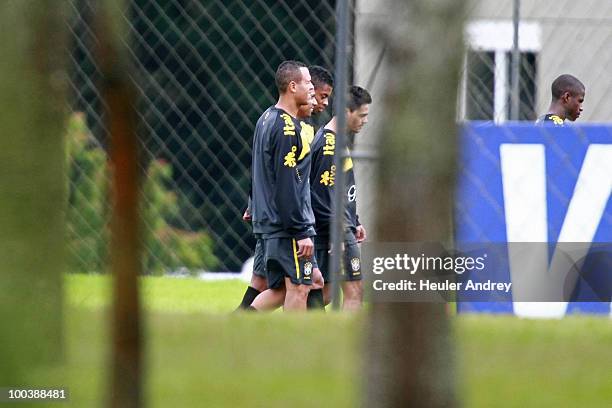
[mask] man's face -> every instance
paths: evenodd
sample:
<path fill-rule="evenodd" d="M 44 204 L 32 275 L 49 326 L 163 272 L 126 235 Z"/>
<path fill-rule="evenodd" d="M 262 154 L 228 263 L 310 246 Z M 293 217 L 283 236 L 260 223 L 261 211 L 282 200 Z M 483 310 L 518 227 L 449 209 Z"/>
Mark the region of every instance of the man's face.
<path fill-rule="evenodd" d="M 314 87 L 311 81 L 311 77 L 307 67 L 300 67 L 301 79 L 295 82 L 295 98 L 298 106 L 310 104 L 310 97 L 314 92 Z"/>
<path fill-rule="evenodd" d="M 584 91 L 578 92 L 568 92 L 570 91 L 564 93 L 561 97 L 561 101 L 565 110 L 565 116 L 568 120 L 575 121 L 580 116 L 580 112 L 582 112 L 582 104 L 584 101 Z"/>
<path fill-rule="evenodd" d="M 314 93 L 310 95 L 309 103 L 305 105 L 301 105 L 298 110 L 297 117 L 300 119 L 304 119 L 312 116 L 313 112 L 316 108 L 318 106 L 317 103 Z"/>
<path fill-rule="evenodd" d="M 362 128 L 368 121 L 369 108 L 369 104 L 364 104 L 360 106 L 360 107 L 353 111 L 347 110 L 347 127 L 350 133 L 356 134 L 360 132 Z"/>
<path fill-rule="evenodd" d="M 313 113 L 316 114 L 323 112 L 327 107 L 329 103 L 329 99 L 332 93 L 333 89 L 330 85 L 324 84 L 315 88 L 315 96 L 317 104 L 315 108 Z"/>
<path fill-rule="evenodd" d="M 585 94 L 584 90 L 580 92 L 567 92 L 562 96 L 564 106 L 566 111 L 566 118 L 571 121 L 575 121 L 580 115 L 582 111 L 582 105 L 584 101 Z"/>

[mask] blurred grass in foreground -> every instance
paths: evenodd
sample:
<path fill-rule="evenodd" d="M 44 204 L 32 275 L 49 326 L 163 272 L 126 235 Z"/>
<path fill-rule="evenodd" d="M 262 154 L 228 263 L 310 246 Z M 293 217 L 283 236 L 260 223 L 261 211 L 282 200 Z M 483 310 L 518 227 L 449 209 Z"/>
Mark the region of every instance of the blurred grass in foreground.
<path fill-rule="evenodd" d="M 228 314 L 240 300 L 245 283 L 239 281 L 205 282 L 193 279 L 143 278 L 143 296 L 146 309 L 147 358 L 146 402 L 152 407 L 184 406 L 189 407 L 298 407 L 326 406 L 343 407 L 358 406 L 364 375 L 360 357 L 361 317 L 335 313 L 299 315 L 273 314 Z M 611 376 L 612 358 L 612 321 L 602 317 L 569 317 L 562 320 L 522 320 L 509 316 L 468 315 L 454 318 L 459 368 L 459 388 L 465 407 L 542 407 L 608 407 L 612 398 Z M 107 341 L 107 312 L 109 281 L 105 276 L 69 275 L 66 279 L 66 297 L 67 363 L 65 367 L 32 374 L 32 385 L 66 385 L 71 393 L 71 403 L 51 406 L 96 407 L 105 401 Z"/>

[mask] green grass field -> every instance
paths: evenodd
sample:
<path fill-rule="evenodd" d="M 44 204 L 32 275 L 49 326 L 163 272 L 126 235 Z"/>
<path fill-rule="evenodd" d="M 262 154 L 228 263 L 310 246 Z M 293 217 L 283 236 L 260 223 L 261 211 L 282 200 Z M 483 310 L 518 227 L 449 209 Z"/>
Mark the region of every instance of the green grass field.
<path fill-rule="evenodd" d="M 145 307 L 146 357 L 146 401 L 150 407 L 349 407 L 358 406 L 365 375 L 361 362 L 364 315 L 350 315 L 339 313 L 288 315 L 282 313 L 264 314 L 229 314 L 240 299 L 245 285 L 239 281 L 205 282 L 193 279 L 143 278 L 142 293 Z M 586 317 L 571 317 L 561 320 L 523 320 L 508 316 L 471 315 L 454 317 L 454 332 L 458 365 L 458 387 L 462 404 L 467 407 L 610 407 L 612 402 L 612 324 L 608 318 Z M 104 404 L 107 380 L 109 279 L 101 276 L 69 275 L 66 279 L 66 362 L 64 366 L 32 373 L 32 383 L 67 386 L 71 394 L 70 402 L 52 406 L 96 407 Z"/>

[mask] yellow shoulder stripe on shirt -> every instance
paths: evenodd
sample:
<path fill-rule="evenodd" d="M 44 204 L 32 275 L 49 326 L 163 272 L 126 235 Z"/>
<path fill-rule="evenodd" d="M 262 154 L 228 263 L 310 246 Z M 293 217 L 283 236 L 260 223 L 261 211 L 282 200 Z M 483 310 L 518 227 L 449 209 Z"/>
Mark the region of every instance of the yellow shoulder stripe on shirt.
<path fill-rule="evenodd" d="M 300 137 L 302 142 L 302 149 L 300 154 L 297 160 L 301 160 L 311 151 L 310 147 L 312 142 L 314 138 L 314 128 L 313 126 L 302 121 L 300 125 L 301 125 Z"/>
<path fill-rule="evenodd" d="M 344 162 L 343 169 L 344 173 L 345 172 L 353 168 L 353 163 L 351 157 L 347 157 Z"/>

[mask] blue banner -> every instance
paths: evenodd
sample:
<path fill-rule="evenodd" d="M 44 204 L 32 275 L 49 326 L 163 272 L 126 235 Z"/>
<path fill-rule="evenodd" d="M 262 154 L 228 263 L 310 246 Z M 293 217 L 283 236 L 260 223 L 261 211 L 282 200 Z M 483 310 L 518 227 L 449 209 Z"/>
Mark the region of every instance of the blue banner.
<path fill-rule="evenodd" d="M 461 133 L 460 154 L 455 214 L 455 237 L 458 246 L 465 244 L 518 242 L 523 243 L 549 242 L 548 260 L 540 269 L 545 269 L 561 255 L 555 248 L 557 243 L 612 243 L 612 203 L 610 199 L 612 188 L 612 126 L 586 125 L 558 127 L 516 123 L 500 126 L 490 123 L 472 122 L 464 125 Z M 593 288 L 593 279 L 587 284 L 577 281 L 572 301 L 568 303 L 486 302 L 458 302 L 459 312 L 495 312 L 537 317 L 557 317 L 573 313 L 610 313 L 610 300 L 602 302 L 581 302 Z M 495 267 L 493 279 L 511 280 L 512 268 L 521 266 L 519 261 L 514 266 L 503 262 Z M 587 247 L 584 265 L 598 265 L 600 255 Z M 602 284 L 607 286 L 612 269 L 601 271 Z"/>

